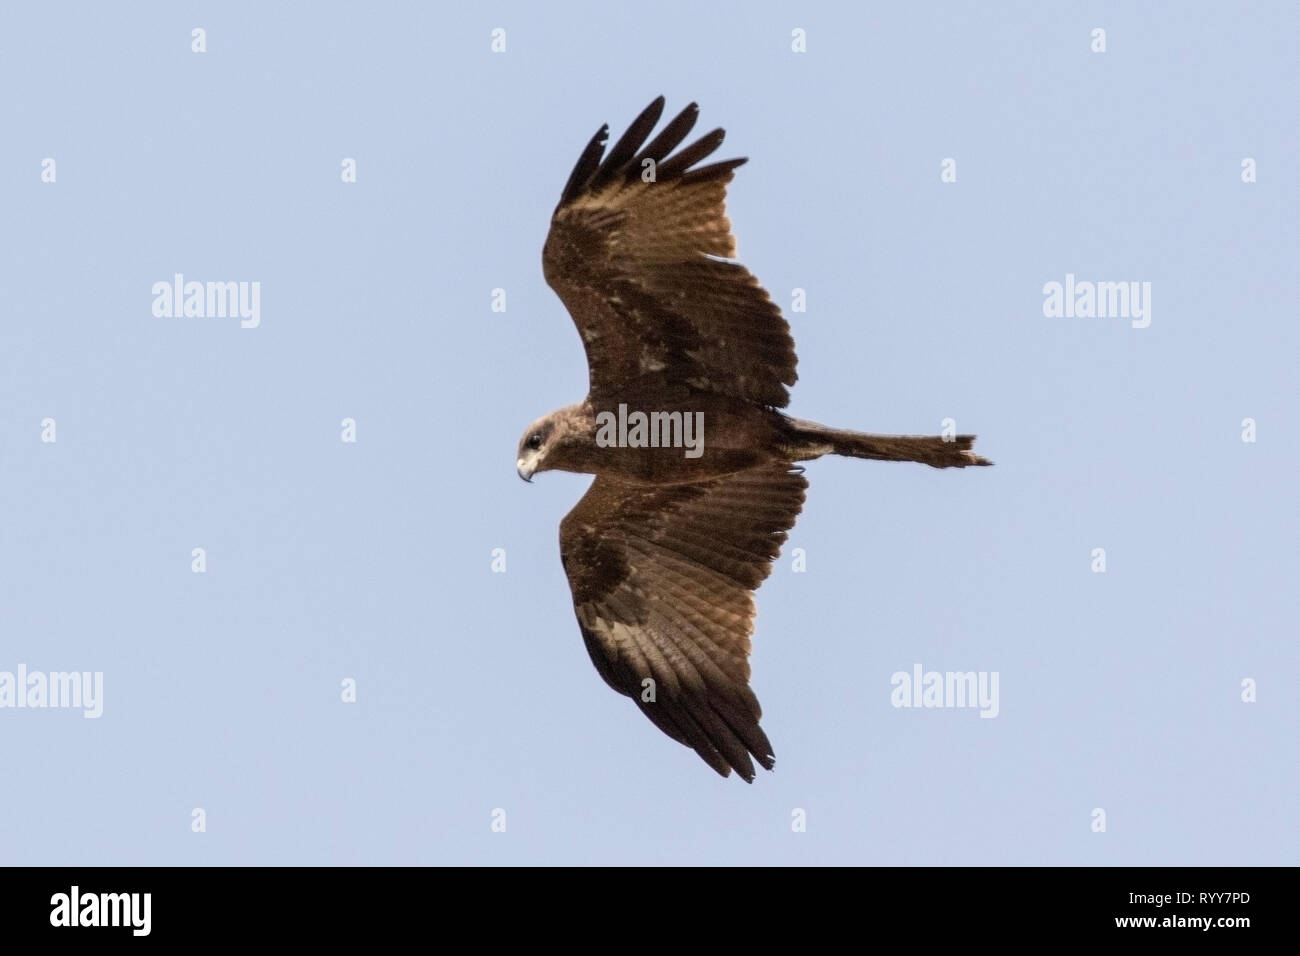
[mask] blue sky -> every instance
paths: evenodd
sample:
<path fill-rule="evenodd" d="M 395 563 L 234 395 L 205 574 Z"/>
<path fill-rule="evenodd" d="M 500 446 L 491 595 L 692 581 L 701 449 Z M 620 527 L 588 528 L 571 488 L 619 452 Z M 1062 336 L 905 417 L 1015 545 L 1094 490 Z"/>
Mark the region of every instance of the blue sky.
<path fill-rule="evenodd" d="M 1210 4 L 932 5 L 677 4 L 287 5 L 6 5 L 1 12 L 0 335 L 0 670 L 102 672 L 104 711 L 0 708 L 0 861 L 19 864 L 462 863 L 1296 864 L 1297 716 L 1297 359 L 1296 6 L 1258 3 L 1245 15 Z M 658 93 L 671 111 L 698 100 L 702 129 L 728 128 L 720 156 L 746 155 L 727 204 L 742 259 L 787 310 L 801 359 L 790 411 L 840 427 L 933 434 L 951 417 L 998 466 L 973 472 L 827 458 L 810 464 L 808 503 L 759 599 L 753 679 L 778 765 L 751 786 L 720 778 L 601 683 L 585 654 L 557 554 L 557 526 L 589 479 L 549 472 L 527 487 L 514 474 L 514 448 L 529 421 L 584 394 L 587 370 L 577 335 L 539 269 L 548 218 L 579 150 L 603 121 L 617 133 Z M 923 669 L 998 673 L 1000 713 L 891 707 L 891 674 Z M 152 286 L 179 273 L 193 280 L 260 282 L 260 322 L 154 316 Z M 1150 320 L 1044 317 L 1044 285 L 1076 280 L 1151 283 Z M 806 289 L 807 312 L 789 311 L 793 289 Z"/>

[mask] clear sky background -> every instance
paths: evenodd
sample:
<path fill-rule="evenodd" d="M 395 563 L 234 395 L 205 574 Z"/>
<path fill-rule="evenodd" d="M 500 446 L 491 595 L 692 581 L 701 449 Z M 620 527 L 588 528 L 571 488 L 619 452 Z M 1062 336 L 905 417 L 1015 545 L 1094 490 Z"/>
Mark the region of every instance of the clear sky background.
<path fill-rule="evenodd" d="M 1297 28 L 1296 4 L 1013 4 L 532 4 L 493 4 L 4 4 L 0 23 L 0 669 L 103 671 L 105 712 L 0 709 L 0 862 L 21 864 L 464 863 L 1297 864 L 1298 607 Z M 550 472 L 525 486 L 514 472 L 516 442 L 531 419 L 584 395 L 587 371 L 577 335 L 539 268 L 549 216 L 578 152 L 603 121 L 617 134 L 658 93 L 672 114 L 693 99 L 729 136 L 718 158 L 747 154 L 728 201 L 741 257 L 788 312 L 800 359 L 793 414 L 878 432 L 935 433 L 949 416 L 998 467 L 961 471 L 829 458 L 810 464 L 807 506 L 759 600 L 753 676 L 778 764 L 751 786 L 718 777 L 601 682 L 584 651 L 557 553 L 558 524 L 589 479 Z M 999 672 L 1000 714 L 892 708 L 890 675 L 923 668 Z M 153 316 L 153 282 L 186 278 L 261 282 L 261 324 Z M 1151 322 L 1043 317 L 1043 288 L 1066 277 L 1152 283 Z M 807 290 L 807 312 L 789 312 L 792 289 Z M 791 571 L 791 548 L 806 549 L 807 573 Z M 506 29 L 506 53 L 490 52 L 492 28 Z M 356 158 L 357 183 L 340 181 L 343 158 Z M 356 444 L 340 441 L 343 418 L 357 420 Z M 807 30 L 807 53 L 791 52 L 792 29 Z M 207 573 L 191 573 L 193 548 L 206 549 Z M 207 53 L 191 52 L 192 28 L 205 28 Z M 357 703 L 339 700 L 344 678 L 357 680 Z M 42 419 L 56 419 L 57 443 L 41 442 Z M 957 183 L 939 181 L 946 157 L 957 160 Z M 506 549 L 507 572 L 491 572 L 492 549 Z M 490 310 L 493 288 L 507 290 L 507 312 Z M 1106 53 L 1091 52 L 1093 28 L 1106 29 Z"/>

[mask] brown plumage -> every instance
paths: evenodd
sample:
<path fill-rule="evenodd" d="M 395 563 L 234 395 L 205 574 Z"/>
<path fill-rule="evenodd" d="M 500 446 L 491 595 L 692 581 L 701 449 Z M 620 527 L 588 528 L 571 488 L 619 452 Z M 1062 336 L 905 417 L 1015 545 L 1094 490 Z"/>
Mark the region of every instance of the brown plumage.
<path fill-rule="evenodd" d="M 595 667 L 610 686 L 629 697 L 665 733 L 693 749 L 720 774 L 754 779 L 753 758 L 770 770 L 775 760 L 749 680 L 748 657 L 755 613 L 753 592 L 766 577 L 802 506 L 807 482 L 794 462 L 830 455 L 922 462 L 939 468 L 990 464 L 970 451 L 974 437 L 881 436 L 836 429 L 783 415 L 796 374 L 794 342 L 778 308 L 748 270 L 732 260 L 736 248 L 724 207 L 726 187 L 743 158 L 699 166 L 724 140 L 719 128 L 673 154 L 694 126 L 699 111 L 693 102 L 647 143 L 665 105 L 662 96 L 649 105 L 605 155 L 606 126 L 586 146 L 562 192 L 543 252 L 544 274 L 571 314 L 582 339 L 590 369 L 588 398 L 536 421 L 523 435 L 516 464 L 522 478 L 554 468 L 597 475 L 588 491 L 560 525 L 560 549 L 582 635 Z M 662 415 L 637 432 L 634 413 Z"/>

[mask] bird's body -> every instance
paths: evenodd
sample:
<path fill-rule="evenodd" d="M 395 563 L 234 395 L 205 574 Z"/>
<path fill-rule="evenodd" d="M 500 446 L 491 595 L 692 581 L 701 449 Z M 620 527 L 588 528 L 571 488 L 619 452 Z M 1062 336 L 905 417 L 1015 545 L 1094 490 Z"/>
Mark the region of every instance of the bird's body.
<path fill-rule="evenodd" d="M 753 758 L 769 770 L 775 762 L 748 679 L 754 590 L 761 583 L 802 506 L 807 482 L 794 463 L 830 454 L 954 467 L 989 464 L 970 451 L 973 437 L 881 436 L 830 428 L 784 415 L 797 363 L 788 325 L 754 277 L 738 262 L 723 205 L 726 185 L 744 159 L 695 166 L 723 141 L 720 129 L 673 154 L 694 124 L 698 111 L 693 103 L 647 143 L 664 105 L 659 97 L 604 157 L 605 127 L 588 144 L 563 191 L 543 253 L 544 273 L 569 310 L 582 337 L 590 372 L 588 398 L 535 421 L 520 443 L 517 466 L 522 478 L 552 468 L 598 476 L 561 525 L 561 554 L 581 631 L 596 669 L 612 688 L 630 697 L 663 732 L 692 748 L 719 773 L 754 779 Z"/>
<path fill-rule="evenodd" d="M 600 474 L 635 483 L 668 484 L 701 480 L 741 470 L 777 458 L 788 458 L 789 430 L 786 417 L 773 410 L 762 409 L 757 415 L 753 407 L 733 398 L 692 395 L 683 396 L 648 390 L 638 396 L 633 413 L 640 410 L 648 421 L 653 414 L 656 422 L 701 421 L 700 433 L 689 437 L 702 450 L 698 457 L 689 457 L 680 443 L 656 442 L 657 447 L 649 447 L 650 429 L 645 427 L 645 446 L 635 442 L 598 443 L 595 438 L 599 431 L 597 416 L 603 411 L 610 412 L 607 421 L 614 425 L 616 435 L 620 418 L 617 406 L 601 410 L 588 400 L 552 413 L 563 422 L 568 434 L 584 438 L 556 449 L 556 457 L 547 456 L 550 467 L 577 473 Z M 624 435 L 632 430 L 624 426 Z"/>

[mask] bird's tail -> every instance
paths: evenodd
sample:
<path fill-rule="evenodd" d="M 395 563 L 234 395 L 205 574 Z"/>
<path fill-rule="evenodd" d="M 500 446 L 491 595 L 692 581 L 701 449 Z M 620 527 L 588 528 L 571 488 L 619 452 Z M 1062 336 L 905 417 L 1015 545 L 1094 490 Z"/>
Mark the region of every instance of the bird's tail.
<path fill-rule="evenodd" d="M 787 422 L 791 428 L 791 443 L 794 460 L 807 460 L 831 454 L 857 458 L 892 461 L 914 461 L 937 468 L 983 466 L 994 464 L 971 451 L 975 435 L 960 435 L 950 438 L 923 436 L 884 436 L 828 427 L 815 422 L 788 418 Z"/>

